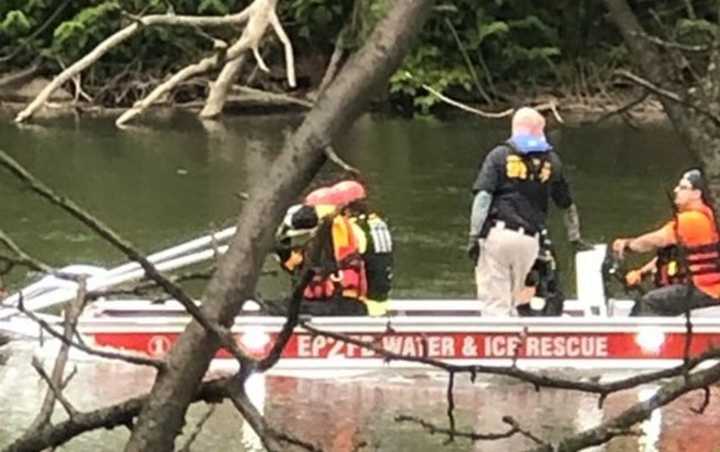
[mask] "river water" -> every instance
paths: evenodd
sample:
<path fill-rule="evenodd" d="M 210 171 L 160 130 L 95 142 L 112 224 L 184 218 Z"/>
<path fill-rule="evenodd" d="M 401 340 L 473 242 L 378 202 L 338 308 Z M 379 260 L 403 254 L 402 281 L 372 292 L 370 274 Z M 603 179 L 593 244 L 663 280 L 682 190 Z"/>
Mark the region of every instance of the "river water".
<path fill-rule="evenodd" d="M 265 175 L 284 138 L 300 120 L 295 116 L 229 117 L 221 124 L 201 124 L 191 115 L 179 113 L 153 119 L 144 126 L 118 131 L 109 119 L 60 119 L 19 127 L 0 117 L 0 146 L 46 183 L 79 204 L 147 253 L 193 238 L 210 229 L 233 223 L 242 201 L 238 195 Z M 507 121 L 407 119 L 368 115 L 360 119 L 336 146 L 365 176 L 373 205 L 389 218 L 397 247 L 395 298 L 471 298 L 473 293 L 472 268 L 464 254 L 470 198 L 469 187 L 484 153 L 507 135 Z M 415 414 L 445 426 L 445 377 L 420 373 L 416 375 L 381 375 L 339 379 L 256 378 L 254 394 L 272 423 L 328 450 L 439 451 L 446 438 L 425 433 L 416 426 L 393 422 L 396 414 Z M 672 130 L 661 125 L 637 130 L 618 125 L 563 127 L 558 147 L 580 211 L 585 239 L 599 243 L 655 227 L 668 217 L 671 209 L 664 193 L 691 162 Z M 483 432 L 503 430 L 502 415 L 514 415 L 536 435 L 550 441 L 591 426 L 650 393 L 651 387 L 612 396 L 601 410 L 593 397 L 558 391 L 535 391 L 526 385 L 492 379 L 473 385 L 465 381 L 458 384 L 457 413 L 459 426 Z M 29 253 L 56 267 L 81 262 L 109 266 L 122 261 L 119 254 L 68 216 L 22 189 L 6 172 L 0 172 L 1 228 Z M 687 408 L 703 399 L 699 393 L 678 401 L 641 426 L 647 437 L 615 439 L 604 451 L 713 451 L 720 442 L 718 414 L 712 403 L 706 416 L 696 416 Z M 8 444 L 30 421 L 42 398 L 43 384 L 31 368 L 29 344 L 15 344 L 9 361 L 0 371 L 0 447 Z M 116 363 L 83 362 L 68 390 L 80 409 L 102 406 L 149 389 L 153 372 Z M 197 450 L 256 450 L 257 443 L 229 404 L 220 405 L 197 440 Z M 128 433 L 118 429 L 93 433 L 69 444 L 65 450 L 119 450 Z M 552 215 L 550 225 L 568 291 L 572 293 L 572 260 L 559 216 Z M 441 450 L 521 450 L 533 443 L 517 438 L 493 444 L 458 441 Z M 269 276 L 260 283 L 261 294 L 276 293 L 287 284 L 283 276 Z M 187 430 L 204 415 L 206 406 L 192 408 Z M 8 281 L 19 286 L 29 275 L 17 275 Z M 328 166 L 320 177 L 329 179 L 337 170 Z"/>

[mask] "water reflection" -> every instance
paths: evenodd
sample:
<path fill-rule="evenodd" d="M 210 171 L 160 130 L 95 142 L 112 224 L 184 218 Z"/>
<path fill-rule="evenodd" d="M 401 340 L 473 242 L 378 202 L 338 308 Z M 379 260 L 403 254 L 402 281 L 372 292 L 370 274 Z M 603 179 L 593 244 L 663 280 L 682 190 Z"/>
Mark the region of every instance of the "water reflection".
<path fill-rule="evenodd" d="M 500 452 L 525 450 L 535 445 L 531 440 L 519 436 L 496 442 L 481 441 L 474 443 L 461 439 L 446 445 L 447 436 L 432 435 L 413 424 L 395 422 L 395 417 L 402 414 L 415 416 L 446 428 L 446 378 L 445 374 L 416 372 L 411 374 L 381 373 L 350 378 L 298 378 L 255 375 L 248 381 L 248 393 L 252 401 L 274 427 L 328 451 L 341 452 L 355 450 L 400 451 L 479 451 Z M 502 420 L 502 416 L 512 416 L 528 431 L 547 442 L 556 443 L 566 436 L 594 427 L 653 395 L 658 387 L 650 386 L 611 395 L 600 409 L 596 396 L 556 390 L 536 390 L 531 386 L 500 378 L 482 378 L 473 385 L 465 375 L 456 377 L 456 420 L 459 431 L 504 432 L 509 428 Z M 703 416 L 690 411 L 700 405 L 705 395 L 698 391 L 673 403 L 636 427 L 642 436 L 618 437 L 607 445 L 588 450 L 615 452 L 689 451 L 714 452 L 720 443 L 719 408 L 712 402 Z M 66 393 L 79 410 L 90 410 L 121 401 L 148 391 L 154 379 L 154 370 L 106 361 L 79 361 L 77 374 Z M 31 422 L 42 402 L 45 386 L 30 365 L 32 349 L 29 344 L 15 343 L 8 365 L 0 366 L 0 403 L 3 421 L 0 425 L 0 447 L 6 446 Z M 199 450 L 262 451 L 261 442 L 228 401 L 219 405 L 193 444 Z M 128 432 L 121 427 L 110 431 L 98 430 L 75 440 L 62 450 L 75 451 L 116 451 L 127 441 Z M 184 444 L 208 409 L 204 403 L 191 406 L 183 434 L 176 444 Z M 711 397 L 714 401 L 720 394 L 717 388 L 713 388 Z M 65 417 L 58 407 L 56 421 Z"/>

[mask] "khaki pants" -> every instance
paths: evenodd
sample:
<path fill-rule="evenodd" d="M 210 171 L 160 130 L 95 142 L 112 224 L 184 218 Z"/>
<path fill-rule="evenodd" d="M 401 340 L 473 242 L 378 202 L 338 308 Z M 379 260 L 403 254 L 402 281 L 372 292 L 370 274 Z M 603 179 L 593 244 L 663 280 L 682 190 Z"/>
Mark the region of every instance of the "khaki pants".
<path fill-rule="evenodd" d="M 537 234 L 533 237 L 522 233 L 499 226 L 494 226 L 489 232 L 488 236 L 481 244 L 480 253 L 475 270 L 478 300 L 482 303 L 481 312 L 483 316 L 516 316 L 514 295 L 525 287 L 525 280 L 539 253 L 539 242 Z"/>

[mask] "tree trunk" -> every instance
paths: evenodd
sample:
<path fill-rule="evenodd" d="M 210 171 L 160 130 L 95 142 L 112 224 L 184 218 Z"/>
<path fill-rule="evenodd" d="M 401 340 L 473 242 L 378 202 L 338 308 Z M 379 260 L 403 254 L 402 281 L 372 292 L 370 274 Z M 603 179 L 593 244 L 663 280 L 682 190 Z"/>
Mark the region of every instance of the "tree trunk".
<path fill-rule="evenodd" d="M 720 199 L 720 152 L 720 125 L 715 118 L 719 117 L 720 111 L 720 82 L 719 73 L 720 53 L 715 45 L 710 51 L 709 64 L 706 73 L 694 84 L 687 86 L 676 81 L 683 80 L 682 68 L 675 67 L 669 50 L 661 48 L 649 40 L 642 37 L 645 32 L 626 0 L 605 0 L 611 19 L 619 29 L 624 39 L 625 43 L 643 76 L 657 86 L 676 92 L 686 102 L 682 104 L 665 97 L 659 97 L 672 124 L 685 143 L 692 156 L 704 168 L 714 199 Z M 701 106 L 705 112 L 689 107 L 690 104 Z"/>
<path fill-rule="evenodd" d="M 297 197 L 325 162 L 323 150 L 345 131 L 366 107 L 372 95 L 383 85 L 398 67 L 431 8 L 433 0 L 396 0 L 384 20 L 379 23 L 369 40 L 357 54 L 352 57 L 335 80 L 321 96 L 300 127 L 286 143 L 282 153 L 273 165 L 265 181 L 253 190 L 239 217 L 237 232 L 204 296 L 203 311 L 208 318 L 229 326 L 245 300 L 253 298 L 260 268 L 271 245 L 273 230 L 293 198 Z M 219 345 L 218 339 L 208 334 L 197 322 L 192 322 L 180 337 L 167 358 L 167 371 L 158 374 L 149 399 L 143 408 L 126 447 L 126 451 L 173 451 L 175 439 L 182 429 L 187 408 Z"/>

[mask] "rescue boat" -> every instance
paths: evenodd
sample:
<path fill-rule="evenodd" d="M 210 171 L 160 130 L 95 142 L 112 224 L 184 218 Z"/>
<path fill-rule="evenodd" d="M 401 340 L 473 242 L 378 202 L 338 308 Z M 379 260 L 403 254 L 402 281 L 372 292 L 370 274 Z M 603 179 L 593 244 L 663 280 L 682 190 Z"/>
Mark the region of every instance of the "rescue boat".
<path fill-rule="evenodd" d="M 563 315 L 559 317 L 488 318 L 480 316 L 478 303 L 474 300 L 389 300 L 388 315 L 381 317 L 304 317 L 284 349 L 280 361 L 269 373 L 292 374 L 311 371 L 360 372 L 388 369 L 424 369 L 423 357 L 461 365 L 514 365 L 520 368 L 628 369 L 658 369 L 680 364 L 686 356 L 694 357 L 720 344 L 720 306 L 693 311 L 691 317 L 692 335 L 687 335 L 688 325 L 685 318 L 632 318 L 627 315 L 634 301 L 606 297 L 601 267 L 605 256 L 605 245 L 597 245 L 594 250 L 576 253 L 577 299 L 566 301 Z M 98 300 L 89 306 L 80 318 L 78 329 L 89 345 L 158 357 L 165 355 L 190 321 L 189 315 L 177 301 L 156 304 L 150 300 Z M 48 308 L 75 298 L 78 283 L 53 276 L 47 276 L 0 302 L 0 330 L 25 335 L 35 335 L 39 328 L 18 310 L 18 301 L 22 298 L 24 307 L 51 322 L 60 321 L 58 317 L 43 312 Z M 285 318 L 263 315 L 256 303 L 246 303 L 247 307 L 235 320 L 232 331 L 240 347 L 254 356 L 263 357 L 272 348 L 285 322 Z M 234 228 L 215 233 L 147 257 L 162 271 L 170 271 L 211 258 L 228 249 L 222 242 L 232 236 Z M 129 263 L 109 270 L 90 266 L 69 266 L 61 272 L 87 275 L 87 290 L 98 290 L 141 279 L 145 274 L 137 263 Z M 214 362 L 235 363 L 234 359 L 222 349 Z M 370 344 L 375 349 L 362 347 L 358 342 Z M 331 335 L 317 334 L 316 329 Z M 402 356 L 410 360 L 393 359 Z M 393 354 L 390 359 L 383 351 Z"/>

